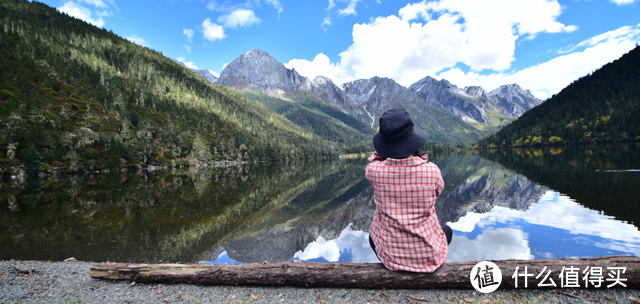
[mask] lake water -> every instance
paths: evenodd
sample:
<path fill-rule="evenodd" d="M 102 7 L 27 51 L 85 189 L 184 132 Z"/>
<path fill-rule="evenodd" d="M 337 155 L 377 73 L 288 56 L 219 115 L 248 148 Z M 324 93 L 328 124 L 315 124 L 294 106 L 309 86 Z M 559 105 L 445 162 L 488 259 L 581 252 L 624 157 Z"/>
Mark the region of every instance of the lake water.
<path fill-rule="evenodd" d="M 375 208 L 372 188 L 364 177 L 365 159 L 340 161 L 258 164 L 227 168 L 164 170 L 147 173 L 100 174 L 20 181 L 4 181 L 0 183 L 0 260 L 61 260 L 71 257 L 86 261 L 148 262 L 272 263 L 293 260 L 329 262 L 379 262 L 368 244 L 368 231 Z M 441 169 L 446 186 L 435 206 L 439 219 L 453 228 L 454 236 L 449 249 L 448 262 L 491 259 L 532 259 L 618 255 L 640 255 L 640 144 L 627 144 L 472 152 L 429 156 Z"/>

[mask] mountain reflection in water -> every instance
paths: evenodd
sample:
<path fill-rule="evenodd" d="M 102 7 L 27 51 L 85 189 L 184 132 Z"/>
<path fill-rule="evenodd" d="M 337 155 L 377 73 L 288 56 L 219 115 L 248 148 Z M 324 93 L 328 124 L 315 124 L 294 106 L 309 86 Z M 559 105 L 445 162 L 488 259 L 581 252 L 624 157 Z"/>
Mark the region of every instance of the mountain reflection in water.
<path fill-rule="evenodd" d="M 454 231 L 454 237 L 449 249 L 448 262 L 493 259 L 534 259 L 597 256 L 628 254 L 640 256 L 640 233 L 634 225 L 607 214 L 609 210 L 592 210 L 568 196 L 552 189 L 587 189 L 595 184 L 613 183 L 612 178 L 623 184 L 615 187 L 615 197 L 623 201 L 600 202 L 597 206 L 610 206 L 615 210 L 627 200 L 638 199 L 637 190 L 629 187 L 638 177 L 637 146 L 621 146 L 605 146 L 608 159 L 596 160 L 584 156 L 598 154 L 586 152 L 584 147 L 568 147 L 567 158 L 559 160 L 558 149 L 540 149 L 534 152 L 510 151 L 501 156 L 509 158 L 509 153 L 535 156 L 527 161 L 522 159 L 521 168 L 508 169 L 497 163 L 470 153 L 444 156 L 435 160 L 442 172 L 446 187 L 436 204 L 436 211 L 441 222 L 450 224 Z M 368 245 L 368 224 L 355 227 L 348 223 L 360 223 L 375 211 L 369 188 L 347 203 L 348 209 L 337 210 L 329 217 L 317 220 L 303 218 L 289 223 L 293 227 L 299 227 L 287 231 L 277 230 L 270 231 L 271 235 L 245 236 L 223 245 L 207 259 L 214 262 L 221 252 L 237 262 L 261 262 L 259 257 L 248 258 L 240 248 L 252 247 L 251 252 L 278 250 L 279 258 L 265 261 L 274 262 L 293 260 L 328 262 L 379 262 Z M 558 179 L 559 172 L 575 171 L 577 166 L 593 178 Z M 531 169 L 536 177 L 557 175 L 546 179 L 541 178 L 542 184 L 531 181 L 526 175 Z M 542 157 L 555 157 L 554 161 L 538 169 L 532 162 L 540 164 Z M 637 176 L 602 175 L 631 172 Z M 278 244 L 266 242 L 257 239 L 278 239 Z M 339 234 L 334 227 L 345 227 Z M 608 193 L 600 193 L 598 197 L 606 197 Z M 611 155 L 618 161 L 610 161 Z M 564 167 L 557 162 L 566 162 Z M 283 246 L 289 246 L 287 250 L 282 250 Z"/>
<path fill-rule="evenodd" d="M 110 175 L 67 176 L 57 179 L 0 182 L 0 260 L 61 260 L 72 256 L 85 261 L 154 262 L 272 263 L 292 260 L 330 262 L 379 262 L 368 244 L 368 233 L 375 207 L 372 187 L 364 177 L 366 159 L 355 160 L 315 161 L 250 165 L 227 168 L 170 170 Z M 595 256 L 625 254 L 640 255 L 640 204 L 640 157 L 638 145 L 625 145 L 513 150 L 430 155 L 432 161 L 440 167 L 446 186 L 435 205 L 439 220 L 454 228 L 454 237 L 449 249 L 448 262 L 490 259 L 532 259 Z"/>

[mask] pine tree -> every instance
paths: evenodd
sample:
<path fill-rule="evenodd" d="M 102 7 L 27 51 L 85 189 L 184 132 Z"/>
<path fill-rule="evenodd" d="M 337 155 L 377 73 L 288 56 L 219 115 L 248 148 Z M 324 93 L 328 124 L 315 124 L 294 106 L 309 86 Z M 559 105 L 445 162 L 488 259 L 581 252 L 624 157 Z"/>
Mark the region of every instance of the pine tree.
<path fill-rule="evenodd" d="M 36 150 L 34 145 L 32 145 L 25 157 L 25 167 L 26 173 L 30 176 L 38 176 L 40 172 L 40 158 Z"/>
<path fill-rule="evenodd" d="M 55 161 L 62 161 L 64 157 L 67 153 L 67 150 L 64 145 L 60 140 L 60 139 L 57 135 L 55 138 L 56 141 L 52 159 Z"/>

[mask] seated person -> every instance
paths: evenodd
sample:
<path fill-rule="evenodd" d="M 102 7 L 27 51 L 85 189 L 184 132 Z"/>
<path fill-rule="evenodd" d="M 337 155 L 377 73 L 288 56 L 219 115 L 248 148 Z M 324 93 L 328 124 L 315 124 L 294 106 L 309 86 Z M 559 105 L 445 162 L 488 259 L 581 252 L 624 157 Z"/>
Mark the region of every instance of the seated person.
<path fill-rule="evenodd" d="M 374 187 L 374 200 L 376 207 L 371 226 L 369 240 L 372 248 L 385 267 L 391 270 L 432 273 L 447 259 L 448 247 L 452 237 L 452 229 L 446 225 L 441 226 L 435 211 L 434 204 L 445 186 L 440 171 L 436 164 L 428 162 L 427 154 L 420 156 L 418 151 L 428 139 L 428 134 L 404 109 L 393 109 L 384 113 L 379 121 L 380 126 L 373 139 L 376 152 L 369 158 L 369 163 L 366 168 L 366 177 Z"/>

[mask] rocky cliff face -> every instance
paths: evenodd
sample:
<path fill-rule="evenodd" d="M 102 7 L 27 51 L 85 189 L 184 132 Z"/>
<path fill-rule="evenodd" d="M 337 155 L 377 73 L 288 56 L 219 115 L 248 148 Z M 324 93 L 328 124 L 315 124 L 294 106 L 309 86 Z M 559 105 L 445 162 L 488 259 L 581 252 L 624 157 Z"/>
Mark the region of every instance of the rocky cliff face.
<path fill-rule="evenodd" d="M 445 110 L 466 121 L 472 120 L 482 123 L 489 123 L 487 111 L 496 112 L 514 120 L 528 110 L 543 102 L 515 84 L 503 86 L 488 93 L 478 86 L 461 89 L 445 80 L 437 80 L 431 77 L 425 77 L 407 88 L 400 85 L 391 79 L 376 77 L 346 83 L 339 87 L 326 77 L 320 75 L 311 81 L 293 69 L 289 69 L 265 52 L 258 49 L 253 49 L 238 57 L 222 71 L 218 84 L 236 88 L 249 88 L 257 91 L 284 98 L 295 98 L 301 96 L 312 96 L 330 103 L 345 112 L 372 126 L 383 112 L 391 108 L 424 106 L 440 110 Z"/>
<path fill-rule="evenodd" d="M 498 102 L 501 107 L 507 110 L 507 112 L 515 118 L 519 117 L 525 112 L 542 103 L 542 101 L 531 94 L 529 90 L 525 90 L 515 83 L 510 85 L 503 85 L 496 89 L 488 93 L 489 96 Z"/>
<path fill-rule="evenodd" d="M 208 81 L 212 83 L 217 83 L 218 79 L 219 78 L 212 74 L 209 70 L 203 69 L 194 69 L 190 68 L 183 63 L 175 59 L 171 59 L 175 62 L 194 72 Z"/>
<path fill-rule="evenodd" d="M 480 87 L 476 86 L 472 86 L 462 89 L 443 79 L 439 81 L 428 76 L 409 86 L 409 89 L 424 95 L 433 95 L 439 104 L 450 112 L 466 121 L 470 119 L 483 123 L 489 123 L 486 111 L 497 112 L 511 119 L 515 119 L 521 116 L 525 112 L 542 103 L 542 101 L 536 98 L 527 90 L 522 89 L 519 85 L 515 84 L 509 85 L 504 85 L 499 88 L 488 93 Z"/>

